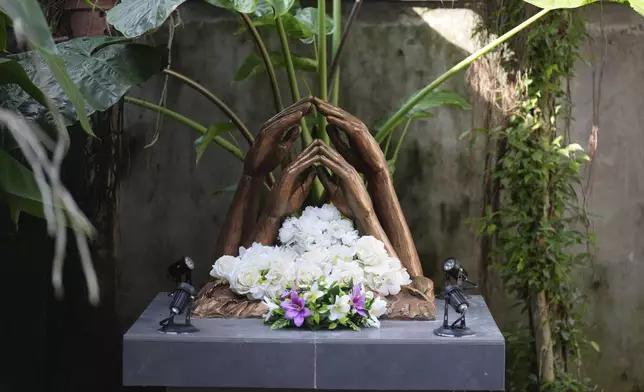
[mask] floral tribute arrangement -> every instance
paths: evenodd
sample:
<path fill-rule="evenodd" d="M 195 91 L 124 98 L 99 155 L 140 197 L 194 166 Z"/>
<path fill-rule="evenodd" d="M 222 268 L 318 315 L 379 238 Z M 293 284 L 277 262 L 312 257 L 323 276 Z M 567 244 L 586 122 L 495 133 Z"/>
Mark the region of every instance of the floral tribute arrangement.
<path fill-rule="evenodd" d="M 321 207 L 307 207 L 299 217 L 293 216 L 286 219 L 280 228 L 278 237 L 280 244 L 276 246 L 266 246 L 256 243 L 248 248 L 240 247 L 239 256 L 223 256 L 216 261 L 210 273 L 213 277 L 227 281 L 232 291 L 253 300 L 263 300 L 268 308 L 265 319 L 275 329 L 289 326 L 332 329 L 341 326 L 356 329 L 360 327 L 379 327 L 378 317 L 385 313 L 386 302 L 374 295 L 385 296 L 399 293 L 402 285 L 411 283 L 410 276 L 397 258 L 390 257 L 382 242 L 371 236 L 360 236 L 352 221 L 342 216 L 335 206 L 327 204 Z"/>

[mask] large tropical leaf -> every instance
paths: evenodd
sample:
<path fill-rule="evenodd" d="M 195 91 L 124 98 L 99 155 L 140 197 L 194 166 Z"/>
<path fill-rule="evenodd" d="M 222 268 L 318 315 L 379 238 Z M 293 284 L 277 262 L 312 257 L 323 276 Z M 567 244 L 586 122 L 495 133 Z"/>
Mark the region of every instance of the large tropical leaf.
<path fill-rule="evenodd" d="M 14 26 L 19 25 L 21 33 L 40 54 L 41 59 L 40 72 L 50 74 L 65 95 L 67 100 L 74 109 L 83 129 L 92 135 L 91 127 L 87 115 L 87 109 L 82 95 L 67 71 L 64 61 L 59 57 L 57 48 L 50 33 L 48 25 L 37 0 L 0 0 L 0 10 L 12 19 Z M 48 66 L 49 70 L 45 71 Z"/>
<path fill-rule="evenodd" d="M 600 0 L 523 0 L 538 7 L 548 9 L 572 8 L 576 8 L 599 1 Z M 636 11 L 644 16 L 644 0 L 609 0 L 611 1 L 627 5 L 629 5 Z"/>
<path fill-rule="evenodd" d="M 425 96 L 403 117 L 396 123 L 396 126 L 402 122 L 410 118 L 416 119 L 426 117 L 433 117 L 433 114 L 429 110 L 445 105 L 450 105 L 458 107 L 465 110 L 468 110 L 472 108 L 471 104 L 462 96 L 454 92 L 443 89 L 436 89 Z M 403 107 L 408 102 L 415 97 L 415 93 L 402 101 L 399 107 Z M 383 119 L 376 124 L 376 128 L 385 123 L 388 119 Z"/>
<path fill-rule="evenodd" d="M 265 65 L 262 58 L 252 52 L 244 61 L 234 76 L 234 81 L 241 81 L 265 71 Z M 314 59 L 292 55 L 292 59 L 294 68 L 299 70 L 313 72 L 317 71 L 317 61 Z M 270 53 L 270 61 L 275 69 L 285 67 L 285 63 L 284 56 L 280 53 Z"/>
<path fill-rule="evenodd" d="M 244 13 L 251 13 L 255 11 L 258 5 L 258 0 L 205 0 L 206 2 L 211 4 L 215 6 Z"/>
<path fill-rule="evenodd" d="M 162 68 L 161 55 L 157 49 L 139 44 L 125 43 L 125 38 L 109 37 L 86 37 L 67 41 L 56 46 L 64 67 L 68 68 L 71 81 L 78 86 L 87 102 L 86 114 L 90 114 L 97 110 L 105 110 L 117 102 L 132 86 L 143 82 Z M 72 104 L 52 73 L 44 65 L 44 59 L 40 52 L 32 51 L 9 57 L 17 61 L 37 87 L 60 109 L 67 124 L 73 124 L 78 118 Z M 0 106 L 18 111 L 31 120 L 46 121 L 47 111 L 43 105 L 30 97 L 26 91 L 13 85 L 0 86 Z"/>
<path fill-rule="evenodd" d="M 174 10 L 187 0 L 122 0 L 119 4 L 107 12 L 107 21 L 125 36 L 132 38 L 137 37 L 157 28 L 162 25 Z"/>
<path fill-rule="evenodd" d="M 26 93 L 43 106 L 47 105 L 47 99 L 43 93 L 32 81 L 21 65 L 17 61 L 6 58 L 0 58 L 0 85 L 14 84 L 23 89 Z"/>

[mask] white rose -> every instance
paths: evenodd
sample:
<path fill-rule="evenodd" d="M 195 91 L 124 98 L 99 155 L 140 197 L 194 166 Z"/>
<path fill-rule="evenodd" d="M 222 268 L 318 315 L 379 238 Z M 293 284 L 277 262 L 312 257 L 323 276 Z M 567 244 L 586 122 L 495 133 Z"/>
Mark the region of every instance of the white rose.
<path fill-rule="evenodd" d="M 231 275 L 234 269 L 235 264 L 239 263 L 239 259 L 235 257 L 227 255 L 224 255 L 217 260 L 213 265 L 213 267 L 210 273 L 211 276 L 228 281 L 230 281 Z"/>
<path fill-rule="evenodd" d="M 337 260 L 346 261 L 352 261 L 356 253 L 356 249 L 351 247 L 343 245 L 337 244 L 331 246 L 328 250 L 331 262 L 336 262 Z"/>
<path fill-rule="evenodd" d="M 387 305 L 386 301 L 385 301 L 380 298 L 376 298 L 373 302 L 370 309 L 369 310 L 369 314 L 374 317 L 377 318 L 381 316 L 386 313 L 386 309 Z"/>
<path fill-rule="evenodd" d="M 301 261 L 295 263 L 296 267 L 295 274 L 295 279 L 298 284 L 311 284 L 318 280 L 323 275 L 323 271 L 319 265 L 315 263 L 306 263 Z"/>
<path fill-rule="evenodd" d="M 313 263 L 322 266 L 330 263 L 330 254 L 328 249 L 319 247 L 303 253 L 297 261 L 297 263 Z"/>
<path fill-rule="evenodd" d="M 260 280 L 262 279 L 261 272 L 257 267 L 251 264 L 237 264 L 232 274 L 230 282 L 231 290 L 237 294 L 244 295 L 248 294 L 253 287 L 259 284 Z"/>
<path fill-rule="evenodd" d="M 258 300 L 263 298 L 267 296 L 272 296 L 275 294 L 270 292 L 270 286 L 268 282 L 260 283 L 255 285 L 251 288 L 247 294 L 247 297 L 251 300 Z"/>
<path fill-rule="evenodd" d="M 363 236 L 356 241 L 356 254 L 363 264 L 368 265 L 373 265 L 380 264 L 382 260 L 388 257 L 387 253 L 382 242 L 371 236 Z"/>
<path fill-rule="evenodd" d="M 354 261 L 350 261 L 346 262 L 341 260 L 336 262 L 331 272 L 326 280 L 330 283 L 335 282 L 341 282 L 347 284 L 352 281 L 354 285 L 363 283 L 365 279 L 363 270 L 358 263 Z"/>

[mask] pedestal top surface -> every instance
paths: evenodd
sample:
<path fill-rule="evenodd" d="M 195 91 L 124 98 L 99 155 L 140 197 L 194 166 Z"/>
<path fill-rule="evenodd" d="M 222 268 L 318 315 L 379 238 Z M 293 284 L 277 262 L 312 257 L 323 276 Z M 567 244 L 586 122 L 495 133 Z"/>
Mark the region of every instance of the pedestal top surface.
<path fill-rule="evenodd" d="M 159 321 L 168 316 L 170 299 L 167 293 L 159 293 L 124 336 L 124 357 L 123 372 L 125 385 L 154 385 L 179 387 L 334 389 L 411 390 L 502 390 L 504 381 L 504 339 L 481 296 L 471 296 L 467 324 L 476 334 L 472 336 L 452 338 L 438 337 L 432 332 L 442 324 L 443 301 L 436 300 L 437 315 L 442 319 L 433 321 L 405 321 L 383 320 L 381 328 L 365 328 L 358 332 L 350 330 L 320 331 L 315 332 L 295 329 L 272 330 L 259 319 L 193 319 L 192 323 L 200 330 L 196 333 L 180 335 L 165 334 L 158 331 Z M 450 323 L 458 317 L 450 308 Z M 182 316 L 176 320 L 183 322 Z"/>

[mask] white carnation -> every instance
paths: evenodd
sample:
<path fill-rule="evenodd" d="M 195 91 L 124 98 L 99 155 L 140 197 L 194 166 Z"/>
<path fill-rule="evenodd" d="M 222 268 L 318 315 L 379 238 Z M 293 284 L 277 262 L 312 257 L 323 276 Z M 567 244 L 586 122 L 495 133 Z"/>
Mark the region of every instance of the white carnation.
<path fill-rule="evenodd" d="M 298 223 L 298 219 L 294 217 L 288 217 L 283 223 L 279 231 L 279 235 L 278 237 L 280 242 L 285 245 L 288 245 L 295 241 L 297 232 L 299 231 Z"/>
<path fill-rule="evenodd" d="M 339 211 L 336 207 L 329 204 L 325 204 L 320 208 L 318 209 L 317 214 L 320 220 L 331 222 L 331 221 L 340 220 L 342 216 Z"/>
<path fill-rule="evenodd" d="M 357 256 L 363 264 L 368 266 L 381 264 L 382 260 L 388 257 L 388 255 L 382 242 L 371 236 L 363 236 L 356 241 L 356 250 Z"/>
<path fill-rule="evenodd" d="M 239 262 L 238 258 L 229 255 L 225 255 L 216 260 L 210 272 L 210 276 L 228 281 L 230 281 L 233 270 L 235 265 Z"/>

